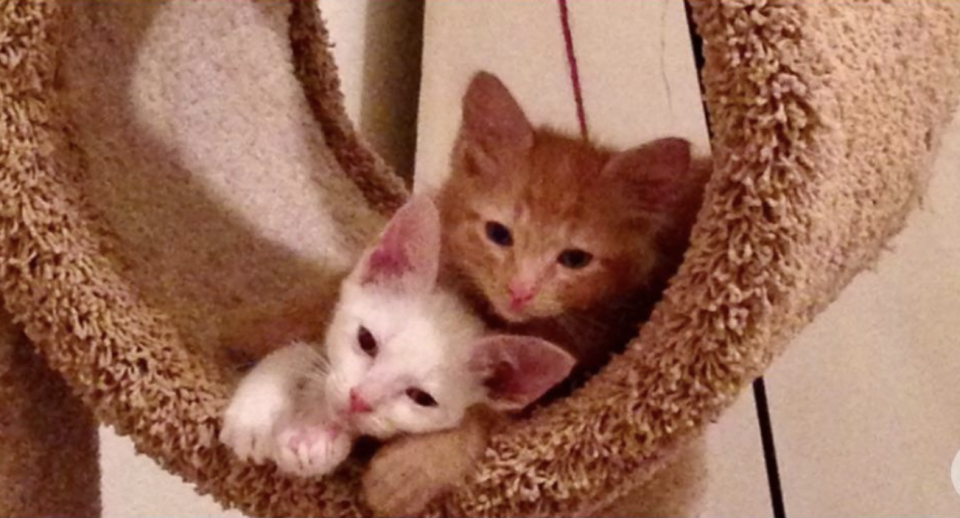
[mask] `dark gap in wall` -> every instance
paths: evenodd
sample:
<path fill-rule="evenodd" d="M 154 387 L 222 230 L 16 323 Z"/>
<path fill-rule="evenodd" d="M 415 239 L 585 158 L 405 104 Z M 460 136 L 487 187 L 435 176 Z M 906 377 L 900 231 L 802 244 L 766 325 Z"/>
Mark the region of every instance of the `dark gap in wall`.
<path fill-rule="evenodd" d="M 375 1 L 368 2 L 365 23 L 365 40 L 360 116 L 358 123 L 359 130 L 371 143 L 374 148 L 408 184 L 412 183 L 415 156 L 423 39 L 424 0 Z"/>
<path fill-rule="evenodd" d="M 705 103 L 704 94 L 704 88 L 702 79 L 702 75 L 705 64 L 705 59 L 703 51 L 703 42 L 702 38 L 697 31 L 694 23 L 692 9 L 689 1 L 684 1 L 689 34 L 692 46 L 703 105 L 703 109 L 707 122 L 708 131 L 712 140 L 712 133 L 710 119 L 710 114 Z"/>
<path fill-rule="evenodd" d="M 775 518 L 786 518 L 784 499 L 779 474 L 778 464 L 768 401 L 766 395 L 765 383 L 762 376 L 754 381 L 753 388 L 755 401 L 766 468 L 771 501 L 773 512 Z"/>

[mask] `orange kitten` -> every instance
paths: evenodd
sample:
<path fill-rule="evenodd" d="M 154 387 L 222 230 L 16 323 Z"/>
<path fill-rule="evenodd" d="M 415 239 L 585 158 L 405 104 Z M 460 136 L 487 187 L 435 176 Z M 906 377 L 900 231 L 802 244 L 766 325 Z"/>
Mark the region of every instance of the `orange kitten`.
<path fill-rule="evenodd" d="M 514 332 L 538 335 L 564 347 L 576 357 L 583 371 L 597 368 L 636 334 L 636 323 L 643 321 L 681 261 L 711 167 L 708 160 L 692 160 L 689 143 L 677 138 L 663 139 L 618 152 L 544 128 L 534 128 L 504 85 L 493 75 L 481 72 L 474 77 L 463 99 L 463 120 L 452 158 L 452 174 L 437 199 L 443 226 L 443 267 L 446 280 L 460 285 L 491 317 Z M 363 481 L 366 500 L 379 515 L 418 515 L 428 502 L 459 485 L 471 472 L 484 450 L 491 427 L 500 421 L 479 410 L 469 413 L 459 428 L 438 434 L 413 436 L 386 446 L 374 457 Z"/>
<path fill-rule="evenodd" d="M 681 261 L 709 169 L 709 163 L 693 162 L 688 141 L 669 137 L 619 152 L 543 128 L 534 128 L 504 85 L 493 74 L 481 73 L 474 77 L 463 100 L 463 123 L 452 157 L 452 174 L 438 198 L 444 227 L 444 258 L 449 271 L 462 280 L 501 320 L 536 334 L 544 334 L 570 349 L 586 367 L 594 367 L 606 361 L 609 352 L 636 334 L 635 323 L 643 320 Z"/>

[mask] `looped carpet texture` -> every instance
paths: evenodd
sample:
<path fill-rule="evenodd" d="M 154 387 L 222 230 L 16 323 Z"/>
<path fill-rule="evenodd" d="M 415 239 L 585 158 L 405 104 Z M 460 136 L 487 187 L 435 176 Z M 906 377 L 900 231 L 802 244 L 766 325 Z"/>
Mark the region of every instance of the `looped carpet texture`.
<path fill-rule="evenodd" d="M 406 195 L 406 187 L 356 135 L 344 113 L 327 37 L 316 5 L 308 0 L 223 2 L 95 0 L 11 0 L 0 5 L 0 283 L 6 308 L 46 361 L 97 419 L 130 436 L 139 450 L 223 503 L 253 515 L 351 516 L 368 514 L 359 498 L 356 466 L 321 482 L 281 477 L 271 468 L 239 464 L 216 439 L 223 406 L 237 373 L 223 346 L 248 315 L 270 315 L 271 302 L 304 290 L 327 304 L 335 295 L 333 280 Z M 941 130 L 953 112 L 960 83 L 960 3 L 953 0 L 810 2 L 758 0 L 693 0 L 694 21 L 704 41 L 705 67 L 702 72 L 712 132 L 715 169 L 685 263 L 637 340 L 580 391 L 497 434 L 472 482 L 431 509 L 431 515 L 507 516 L 592 514 L 646 482 L 704 430 L 858 271 L 870 266 L 920 197 Z M 25 369 L 41 371 L 15 337 L 3 342 L 3 394 L 23 402 Z M 35 390 L 35 411 L 64 407 L 64 423 L 93 426 L 77 404 L 44 404 L 72 396 L 52 378 L 48 390 Z M 0 458 L 23 457 L 25 444 L 54 445 L 26 439 L 0 444 Z M 0 508 L 31 514 L 21 495 L 4 489 Z M 18 487 L 17 465 L 0 464 L 4 487 Z M 93 492 L 65 467 L 59 485 Z M 19 437 L 51 427 L 11 422 Z M 89 499 L 72 505 L 87 515 L 97 504 Z"/>

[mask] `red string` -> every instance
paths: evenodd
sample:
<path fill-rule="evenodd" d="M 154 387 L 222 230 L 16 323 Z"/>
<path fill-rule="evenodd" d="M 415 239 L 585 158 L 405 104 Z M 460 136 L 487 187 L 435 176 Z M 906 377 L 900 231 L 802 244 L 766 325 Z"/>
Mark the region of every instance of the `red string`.
<path fill-rule="evenodd" d="M 574 96 L 581 137 L 585 140 L 589 140 L 589 136 L 582 94 L 581 85 L 571 28 L 570 29 L 569 12 L 566 0 L 558 0 L 561 22 L 566 50 L 566 55 L 569 67 L 570 75 Z"/>

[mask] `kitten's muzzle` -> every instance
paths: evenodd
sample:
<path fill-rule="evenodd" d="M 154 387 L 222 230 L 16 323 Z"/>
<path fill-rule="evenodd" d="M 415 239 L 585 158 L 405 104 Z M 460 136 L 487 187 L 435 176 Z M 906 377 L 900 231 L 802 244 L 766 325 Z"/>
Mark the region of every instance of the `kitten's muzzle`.
<path fill-rule="evenodd" d="M 374 409 L 372 407 L 360 394 L 355 388 L 350 390 L 349 397 L 349 407 L 350 413 L 356 414 L 369 413 Z"/>
<path fill-rule="evenodd" d="M 520 311 L 530 302 L 536 297 L 536 288 L 531 286 L 516 283 L 512 283 L 509 288 L 510 300 L 510 306 L 513 311 Z"/>

